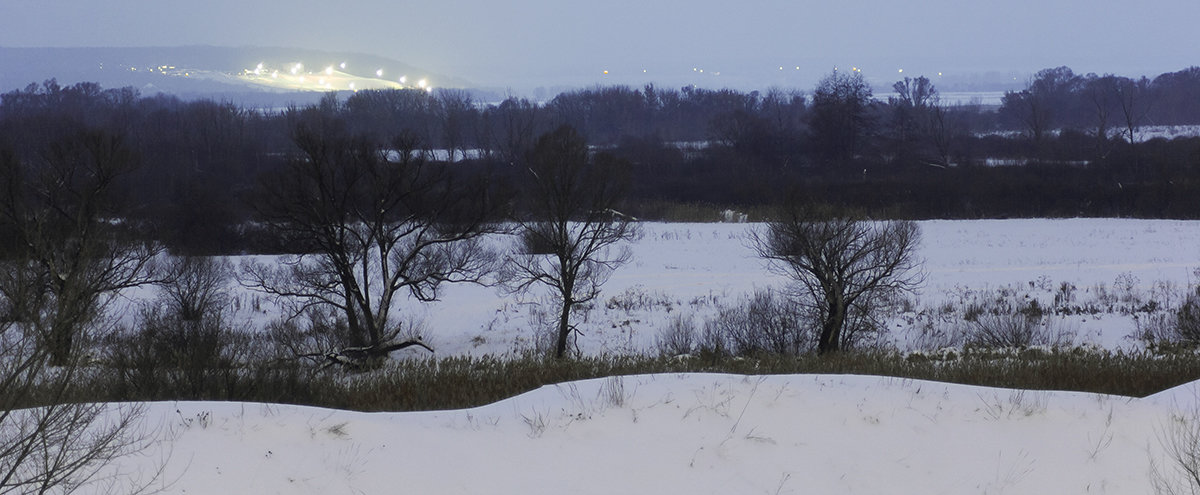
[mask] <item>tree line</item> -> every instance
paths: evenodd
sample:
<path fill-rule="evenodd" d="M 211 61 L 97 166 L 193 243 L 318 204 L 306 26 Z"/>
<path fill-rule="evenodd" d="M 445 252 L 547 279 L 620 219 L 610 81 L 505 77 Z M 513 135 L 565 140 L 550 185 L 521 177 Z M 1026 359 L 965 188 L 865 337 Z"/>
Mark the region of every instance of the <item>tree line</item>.
<path fill-rule="evenodd" d="M 497 185 L 523 174 L 538 137 L 568 124 L 585 139 L 590 152 L 603 151 L 630 164 L 630 214 L 650 219 L 665 215 L 666 205 L 705 204 L 751 210 L 789 194 L 806 196 L 814 203 L 866 209 L 877 215 L 911 218 L 964 218 L 1021 216 L 1102 216 L 1195 217 L 1200 208 L 1193 172 L 1200 163 L 1200 138 L 1143 139 L 1139 130 L 1147 125 L 1200 124 L 1200 67 L 1139 80 L 1111 75 L 1079 75 L 1063 66 L 1038 72 L 1024 90 L 1008 92 L 999 106 L 944 102 L 934 84 L 925 77 L 900 79 L 887 99 L 878 98 L 859 71 L 833 71 L 809 92 L 779 89 L 747 92 L 698 88 L 598 87 L 565 92 L 542 104 L 514 97 L 486 105 L 462 90 L 385 90 L 326 95 L 315 105 L 274 110 L 251 109 L 226 101 L 186 101 L 167 95 L 142 96 L 130 88 L 106 89 L 89 82 L 62 87 L 52 80 L 0 95 L 0 148 L 21 163 L 46 163 L 53 150 L 90 133 L 111 136 L 131 165 L 116 178 L 125 218 L 177 251 L 204 254 L 281 250 L 287 245 L 259 228 L 252 198 L 260 194 L 262 178 L 287 166 L 289 157 L 301 152 L 292 136 L 307 114 L 319 113 L 351 135 L 397 145 L 430 160 L 456 163 L 457 172 L 487 174 Z"/>

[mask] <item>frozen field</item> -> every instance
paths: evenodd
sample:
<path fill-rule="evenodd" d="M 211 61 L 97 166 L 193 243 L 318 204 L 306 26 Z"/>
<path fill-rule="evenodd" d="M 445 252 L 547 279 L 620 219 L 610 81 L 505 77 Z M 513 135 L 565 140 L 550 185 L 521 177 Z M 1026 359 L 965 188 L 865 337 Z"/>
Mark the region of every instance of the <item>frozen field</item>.
<path fill-rule="evenodd" d="M 1069 392 L 1032 392 L 864 376 L 746 376 L 685 374 L 619 377 L 555 385 L 476 409 L 413 413 L 363 413 L 267 404 L 179 402 L 149 404 L 144 422 L 168 439 L 113 466 L 124 472 L 149 472 L 163 466 L 162 476 L 151 486 L 166 493 L 345 494 L 379 493 L 500 494 L 534 493 L 963 494 L 1152 494 L 1155 480 L 1182 481 L 1165 449 L 1182 428 L 1195 428 L 1197 388 L 1190 384 L 1144 399 Z M 1052 300 L 1064 283 L 1073 287 L 1074 305 L 1098 301 L 1122 306 L 1185 290 L 1200 262 L 1200 222 L 1116 220 L 923 221 L 926 284 L 908 312 L 896 316 L 891 341 L 898 347 L 909 345 L 923 315 L 981 294 Z M 744 244 L 745 224 L 649 224 L 634 249 L 634 260 L 611 279 L 600 302 L 580 317 L 584 352 L 654 352 L 655 327 L 678 312 L 694 312 L 698 319 L 758 288 L 784 286 Z M 451 287 L 441 302 L 415 308 L 440 355 L 506 353 L 529 348 L 541 318 L 536 294 L 518 300 L 484 287 Z M 1059 317 L 1078 326 L 1078 340 L 1109 346 L 1129 345 L 1134 315 L 1116 310 Z M 265 321 L 271 314 L 252 311 L 251 295 L 241 294 L 239 315 Z M 423 357 L 405 350 L 403 358 Z"/>
<path fill-rule="evenodd" d="M 1070 293 L 1069 306 L 1092 306 L 1100 312 L 1059 317 L 1061 327 L 1075 333 L 1076 344 L 1088 343 L 1112 348 L 1137 344 L 1128 338 L 1136 329 L 1135 314 L 1121 309 L 1154 299 L 1161 306 L 1178 305 L 1200 265 L 1200 221 L 1088 219 L 1030 220 L 920 221 L 923 237 L 920 249 L 926 280 L 919 293 L 911 297 L 909 311 L 897 315 L 884 338 L 901 350 L 921 346 L 917 333 L 947 303 L 960 310 L 974 300 L 1001 297 L 1038 300 L 1048 308 L 1066 283 Z M 597 302 L 573 317 L 583 332 L 578 344 L 583 353 L 654 353 L 657 331 L 674 315 L 692 316 L 698 326 L 721 305 L 734 305 L 758 288 L 787 289 L 788 280 L 773 274 L 746 244 L 747 229 L 758 228 L 751 224 L 695 224 L 651 223 L 643 225 L 643 237 L 631 245 L 634 258 L 611 277 Z M 513 296 L 495 288 L 465 285 L 447 286 L 442 300 L 431 304 L 407 303 L 403 313 L 421 323 L 423 336 L 433 344 L 439 355 L 498 355 L 529 350 L 553 322 L 555 310 L 543 291 Z M 241 316 L 263 321 L 273 316 L 268 300 L 259 302 L 265 313 L 249 314 L 251 294 L 242 293 Z"/>

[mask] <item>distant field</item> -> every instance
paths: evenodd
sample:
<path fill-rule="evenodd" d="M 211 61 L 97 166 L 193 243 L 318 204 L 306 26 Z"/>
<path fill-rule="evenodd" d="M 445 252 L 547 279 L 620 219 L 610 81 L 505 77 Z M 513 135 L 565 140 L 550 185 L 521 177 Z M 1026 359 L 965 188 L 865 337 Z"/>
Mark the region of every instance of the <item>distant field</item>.
<path fill-rule="evenodd" d="M 936 315 L 943 329 L 973 301 L 1009 297 L 1053 307 L 1056 294 L 1067 288 L 1071 296 L 1063 305 L 1087 310 L 1087 314 L 1060 315 L 1061 326 L 1074 334 L 1075 344 L 1089 343 L 1109 348 L 1126 348 L 1138 344 L 1128 338 L 1137 327 L 1136 307 L 1154 299 L 1161 314 L 1178 305 L 1195 278 L 1193 271 L 1200 267 L 1200 221 L 1113 219 L 920 221 L 923 234 L 920 254 L 925 260 L 926 284 L 895 315 L 885 339 L 902 350 L 927 347 L 930 342 L 918 336 Z M 669 319 L 683 313 L 700 326 L 721 307 L 734 305 L 757 289 L 787 289 L 788 280 L 774 274 L 746 245 L 744 237 L 753 224 L 646 223 L 641 238 L 632 244 L 633 259 L 612 276 L 598 302 L 574 317 L 583 333 L 578 345 L 585 354 L 620 353 L 654 353 L 657 333 Z M 442 356 L 520 353 L 532 348 L 540 331 L 552 323 L 552 306 L 541 291 L 512 296 L 496 288 L 458 285 L 447 286 L 440 301 L 424 304 L 406 300 L 404 314 L 420 323 L 423 334 Z M 234 318 L 264 323 L 281 314 L 270 299 L 236 287 Z M 133 303 L 147 294 L 128 294 Z"/>

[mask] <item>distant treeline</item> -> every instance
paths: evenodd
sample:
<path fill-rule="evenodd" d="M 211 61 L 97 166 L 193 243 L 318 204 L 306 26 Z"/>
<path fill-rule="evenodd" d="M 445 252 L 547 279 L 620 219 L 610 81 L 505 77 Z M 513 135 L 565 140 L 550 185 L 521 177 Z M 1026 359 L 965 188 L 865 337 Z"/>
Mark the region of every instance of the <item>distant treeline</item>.
<path fill-rule="evenodd" d="M 501 195 L 507 180 L 526 170 L 525 161 L 538 137 L 566 123 L 580 132 L 594 149 L 630 162 L 634 185 L 628 208 L 643 219 L 670 216 L 681 204 L 753 210 L 786 198 L 867 210 L 871 215 L 910 218 L 972 218 L 1022 216 L 1122 216 L 1200 218 L 1200 137 L 1143 139 L 1140 130 L 1149 125 L 1200 125 L 1200 66 L 1148 79 L 1076 74 L 1062 66 L 1037 73 L 1025 90 L 1007 93 L 999 107 L 942 102 L 934 85 L 924 77 L 896 81 L 894 97 L 878 100 L 859 72 L 832 72 L 809 92 L 775 89 L 745 93 L 731 90 L 610 86 L 565 92 L 542 104 L 515 97 L 485 105 L 461 90 L 375 90 L 326 95 L 316 106 L 265 111 L 213 100 L 186 101 L 167 95 L 142 96 L 132 88 L 106 89 L 89 82 L 62 87 L 52 80 L 0 95 L 0 158 L 27 171 L 57 161 L 46 158 L 78 144 L 81 135 L 110 135 L 137 165 L 119 179 L 121 215 L 177 250 L 201 253 L 226 253 L 272 249 L 272 241 L 255 232 L 253 198 L 261 179 L 298 154 L 292 137 L 303 112 L 322 114 L 343 133 L 386 144 L 399 137 L 428 159 L 451 161 L 460 173 L 487 174 Z"/>

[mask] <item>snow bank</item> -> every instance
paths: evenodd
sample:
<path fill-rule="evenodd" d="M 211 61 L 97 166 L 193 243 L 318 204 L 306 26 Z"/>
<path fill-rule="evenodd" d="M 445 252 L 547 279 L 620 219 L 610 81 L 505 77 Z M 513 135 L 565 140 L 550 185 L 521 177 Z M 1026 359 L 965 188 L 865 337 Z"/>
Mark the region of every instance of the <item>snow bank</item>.
<path fill-rule="evenodd" d="M 810 375 L 753 377 L 704 374 L 628 376 L 548 386 L 501 402 L 469 410 L 409 413 L 361 413 L 279 405 L 185 402 L 152 404 L 150 416 L 171 424 L 176 434 L 165 475 L 166 493 L 554 493 L 1002 493 L 1147 493 L 1149 461 L 1158 454 L 1156 431 L 1171 409 L 1158 401 L 1080 393 L 1018 391 L 879 377 Z M 128 460 L 153 466 L 153 458 Z"/>

